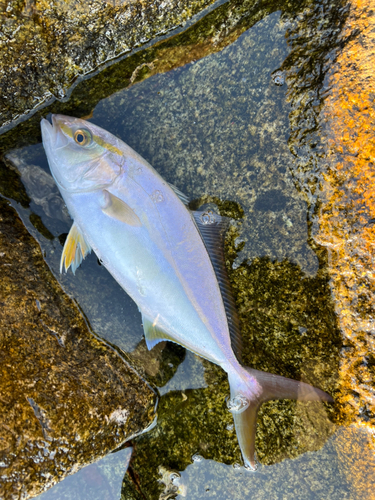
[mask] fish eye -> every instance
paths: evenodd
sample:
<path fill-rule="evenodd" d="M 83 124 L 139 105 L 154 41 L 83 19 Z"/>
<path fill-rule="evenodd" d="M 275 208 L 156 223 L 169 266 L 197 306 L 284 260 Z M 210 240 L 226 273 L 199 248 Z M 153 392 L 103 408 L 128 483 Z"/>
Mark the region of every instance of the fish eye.
<path fill-rule="evenodd" d="M 91 143 L 92 137 L 91 133 L 86 129 L 79 129 L 75 131 L 74 135 L 74 139 L 77 144 L 81 146 L 85 146 Z"/>

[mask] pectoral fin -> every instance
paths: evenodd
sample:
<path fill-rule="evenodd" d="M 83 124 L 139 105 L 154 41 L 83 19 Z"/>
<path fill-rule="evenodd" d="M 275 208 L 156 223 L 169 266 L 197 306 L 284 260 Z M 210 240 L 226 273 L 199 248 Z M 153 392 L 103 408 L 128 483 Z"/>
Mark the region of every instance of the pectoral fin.
<path fill-rule="evenodd" d="M 174 341 L 174 339 L 167 333 L 157 325 L 157 317 L 153 322 L 149 319 L 142 315 L 142 320 L 144 331 L 146 343 L 148 350 L 151 350 L 154 346 L 160 342 L 167 340 Z"/>
<path fill-rule="evenodd" d="M 60 262 L 60 273 L 62 273 L 64 267 L 66 273 L 71 266 L 74 275 L 76 270 L 77 269 L 87 254 L 91 252 L 91 248 L 85 239 L 83 234 L 75 223 L 74 223 L 70 230 L 70 231 L 66 240 L 64 246 Z"/>
<path fill-rule="evenodd" d="M 104 196 L 103 204 L 101 208 L 103 212 L 110 217 L 118 220 L 122 222 L 131 226 L 139 227 L 142 225 L 141 221 L 132 208 L 128 205 L 122 200 L 106 190 L 103 190 L 103 198 Z"/>

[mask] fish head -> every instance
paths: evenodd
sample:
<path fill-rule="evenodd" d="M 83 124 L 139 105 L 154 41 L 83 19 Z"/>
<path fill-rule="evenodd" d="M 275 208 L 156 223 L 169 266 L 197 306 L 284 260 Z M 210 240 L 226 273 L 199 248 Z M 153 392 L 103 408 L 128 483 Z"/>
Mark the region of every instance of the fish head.
<path fill-rule="evenodd" d="M 46 119 L 42 119 L 41 126 L 43 144 L 52 174 L 59 187 L 70 192 L 82 192 L 98 190 L 111 185 L 121 173 L 124 156 L 121 150 L 121 141 L 110 133 L 99 127 L 82 119 L 60 115 L 52 115 L 51 123 Z"/>

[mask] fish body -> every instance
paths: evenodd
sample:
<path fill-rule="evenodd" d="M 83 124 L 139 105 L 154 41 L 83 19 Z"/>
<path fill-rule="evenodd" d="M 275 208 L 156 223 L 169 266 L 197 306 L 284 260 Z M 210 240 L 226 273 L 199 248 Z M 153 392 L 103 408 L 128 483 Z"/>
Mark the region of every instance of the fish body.
<path fill-rule="evenodd" d="M 91 248 L 112 275 L 137 304 L 141 313 L 148 349 L 163 340 L 173 341 L 220 366 L 227 372 L 231 390 L 230 408 L 233 414 L 237 433 L 245 464 L 255 469 L 254 452 L 256 417 L 260 404 L 266 400 L 280 397 L 331 401 L 331 397 L 322 391 L 303 383 L 243 367 L 239 362 L 240 344 L 237 317 L 226 274 L 221 239 L 227 223 L 225 219 L 211 212 L 193 212 L 188 209 L 186 197 L 162 178 L 149 163 L 122 141 L 103 129 L 83 120 L 54 114 L 51 125 L 46 119 L 41 122 L 43 143 L 51 170 L 74 222 L 63 251 L 61 268 L 72 266 L 73 273 Z M 232 348 L 236 344 L 236 356 Z"/>

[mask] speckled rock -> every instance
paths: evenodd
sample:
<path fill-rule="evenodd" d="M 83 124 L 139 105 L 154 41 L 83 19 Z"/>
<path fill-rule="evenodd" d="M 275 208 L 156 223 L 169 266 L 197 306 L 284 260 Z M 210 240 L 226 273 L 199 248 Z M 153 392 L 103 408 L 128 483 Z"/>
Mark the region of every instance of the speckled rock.
<path fill-rule="evenodd" d="M 38 245 L 28 233 L 14 211 L 5 200 L 0 199 L 0 259 L 1 275 L 0 298 L 1 309 L 0 316 L 0 497 L 7 500 L 27 498 L 41 492 L 66 476 L 114 449 L 135 434 L 142 432 L 154 420 L 155 393 L 124 361 L 115 350 L 91 334 L 76 305 L 62 290 L 45 263 Z"/>
<path fill-rule="evenodd" d="M 357 418 L 365 397 L 371 398 L 373 358 L 364 356 L 368 343 L 357 344 L 361 357 L 353 356 L 353 347 L 346 338 L 344 350 L 335 308 L 342 287 L 333 296 L 329 257 L 316 238 L 317 208 L 327 161 L 320 114 L 325 104 L 324 80 L 338 52 L 348 40 L 341 36 L 348 12 L 343 1 L 324 0 L 317 2 L 256 3 L 257 13 L 252 2 L 229 2 L 219 7 L 221 15 L 212 13 L 187 32 L 142 51 L 104 70 L 100 75 L 78 84 L 69 101 L 54 103 L 48 110 L 87 117 L 122 138 L 156 167 L 161 174 L 195 200 L 192 208 L 204 202 L 215 202 L 222 212 L 238 220 L 227 239 L 227 264 L 241 318 L 241 329 L 244 339 L 243 363 L 257 368 L 310 382 L 337 396 L 337 386 L 347 377 L 354 386 L 346 386 L 348 399 L 334 408 L 319 403 L 271 402 L 263 406 L 258 419 L 256 449 L 263 470 L 242 482 L 222 465 L 241 461 L 235 433 L 224 401 L 229 391 L 225 374 L 211 364 L 196 362 L 206 382 L 200 385 L 198 374 L 189 372 L 195 387 L 163 392 L 157 428 L 134 440 L 134 456 L 124 483 L 123 498 L 172 498 L 177 494 L 191 498 L 213 497 L 236 498 L 279 499 L 320 498 L 357 500 L 348 487 L 357 459 L 366 464 L 368 440 L 344 429 L 334 438 L 335 423 Z M 27 217 L 36 228 L 48 262 L 56 270 L 63 240 L 57 217 L 35 190 L 31 182 L 38 169 L 48 171 L 39 145 L 15 151 L 4 160 L 21 172 L 14 159 L 21 156 L 30 175 L 19 178 L 14 170 L 0 169 L 0 184 L 8 171 L 13 178 L 7 185 L 8 194 L 28 208 Z M 184 357 L 173 351 L 169 367 L 162 359 L 166 348 L 148 354 L 139 339 L 126 355 L 137 368 L 144 365 L 144 376 L 162 386 Z M 74 278 L 75 294 L 82 288 L 80 307 L 92 311 L 96 329 L 112 334 L 114 322 L 103 325 L 103 304 L 94 299 L 92 283 L 104 274 L 92 260 L 87 260 Z M 1 151 L 38 141 L 39 127 L 36 116 L 4 136 Z M 361 473 L 354 490 L 369 494 L 373 478 Z M 360 308 L 364 319 L 369 307 L 362 289 Z M 346 453 L 353 453 L 354 460 L 340 468 Z M 212 466 L 205 477 L 198 466 L 208 462 Z M 102 295 L 113 297 L 113 286 L 107 283 Z M 126 339 L 135 331 L 134 325 L 127 325 Z M 32 221 L 30 211 L 35 211 L 41 219 Z M 184 491 L 184 478 L 190 480 L 188 492 Z M 49 241 L 41 223 L 55 239 Z M 367 411 L 362 414 L 362 423 L 371 417 Z M 62 276 L 63 285 L 70 283 L 70 276 Z M 359 381 L 362 386 L 360 395 L 354 393 Z M 195 454 L 205 458 L 192 464 Z M 35 178 L 48 180 L 40 171 Z M 368 275 L 358 277 L 367 285 Z M 115 342 L 123 342 L 124 335 L 118 335 Z M 130 305 L 126 303 L 128 319 L 131 315 Z M 181 475 L 181 485 L 173 479 Z"/>
<path fill-rule="evenodd" d="M 131 471 L 125 480 L 121 500 L 164 500 L 173 498 L 195 500 L 207 499 L 226 500 L 230 499 L 275 500 L 327 500 L 374 500 L 374 476 L 373 472 L 374 458 L 369 447 L 368 434 L 352 428 L 342 428 L 319 451 L 305 454 L 293 460 L 287 460 L 270 467 L 260 467 L 256 473 L 245 470 L 237 465 L 233 467 L 195 455 L 185 470 L 180 472 L 173 468 L 158 466 L 159 488 L 152 490 L 146 480 L 147 490 L 137 483 L 135 474 L 133 484 L 128 483 Z"/>
<path fill-rule="evenodd" d="M 202 58 L 210 54 L 218 52 L 234 41 L 248 28 L 268 14 L 281 8 L 293 10 L 294 4 L 287 5 L 280 0 L 270 3 L 265 0 L 259 3 L 254 0 L 232 0 L 216 8 L 186 30 L 179 34 L 153 44 L 151 46 L 120 59 L 100 72 L 82 80 L 77 79 L 76 83 L 72 88 L 68 99 L 56 100 L 52 97 L 52 103 L 45 102 L 39 111 L 40 105 L 33 110 L 36 114 L 29 113 L 27 122 L 20 122 L 16 134 L 13 130 L 1 137 L 0 146 L 1 152 L 20 144 L 20 136 L 24 138 L 24 144 L 34 143 L 40 140 L 39 120 L 49 112 L 86 117 L 91 116 L 92 111 L 100 100 L 128 86 L 133 85 L 155 74 L 166 72 Z M 8 127 L 13 127 L 22 117 L 12 120 Z M 4 87 L 13 86 L 13 82 L 5 80 Z M 3 108 L 5 112 L 8 105 L 5 101 Z M 51 86 L 56 84 L 51 77 Z M 4 126 L 2 131 L 7 130 L 8 126 Z"/>
<path fill-rule="evenodd" d="M 243 363 L 257 368 L 306 381 L 333 393 L 336 386 L 341 340 L 330 297 L 329 278 L 326 272 L 327 255 L 308 239 L 307 206 L 296 189 L 288 167 L 293 160 L 287 146 L 289 106 L 286 101 L 287 86 L 275 83 L 276 72 L 289 52 L 284 37 L 290 22 L 275 12 L 259 23 L 257 16 L 247 18 L 248 27 L 254 21 L 255 26 L 229 47 L 206 58 L 164 75 L 153 75 L 145 81 L 115 94 L 99 103 L 92 115 L 94 121 L 122 138 L 154 165 L 159 172 L 194 199 L 193 208 L 204 202 L 216 202 L 222 213 L 237 220 L 228 236 L 227 263 L 240 314 L 244 345 Z M 134 457 L 127 477 L 129 489 L 137 485 L 150 496 L 161 491 L 159 468 L 184 470 L 191 462 L 194 454 L 225 463 L 240 463 L 241 459 L 231 417 L 225 406 L 225 399 L 229 392 L 226 374 L 205 362 L 206 387 L 164 394 L 161 399 L 158 426 L 150 433 L 136 439 Z M 264 464 L 272 464 L 321 447 L 334 430 L 332 411 L 326 406 L 282 401 L 265 404 L 259 415 L 256 447 L 259 460 Z M 10 153 L 7 158 L 21 173 L 30 197 L 37 202 L 40 197 L 24 174 L 33 164 L 47 170 L 39 145 Z M 138 349 L 129 353 L 129 359 L 145 366 L 145 375 L 155 377 L 161 365 L 139 345 Z M 57 237 L 57 221 L 50 218 L 40 203 L 39 213 L 48 230 Z M 78 282 L 89 264 L 85 262 L 73 282 Z M 55 241 L 53 264 L 62 247 Z M 42 240 L 49 260 L 49 245 Z"/>
<path fill-rule="evenodd" d="M 290 147 L 294 154 L 293 165 L 294 176 L 310 207 L 311 235 L 317 243 L 328 249 L 332 293 L 339 326 L 344 340 L 340 358 L 340 390 L 336 398 L 341 407 L 341 421 L 368 428 L 374 447 L 375 411 L 375 374 L 374 309 L 375 293 L 373 263 L 375 249 L 374 156 L 374 44 L 375 18 L 371 1 L 362 0 L 357 2 L 327 2 L 323 23 L 319 5 L 306 10 L 299 24 L 299 30 L 290 30 L 291 53 L 283 64 L 288 84 L 288 98 L 292 107 L 290 115 L 291 128 Z M 314 48 L 314 59 L 305 57 Z"/>
<path fill-rule="evenodd" d="M 165 33 L 179 25 L 183 24 L 195 14 L 212 2 L 212 0 L 162 0 L 137 2 L 133 1 L 118 2 L 93 0 L 67 3 L 62 0 L 43 0 L 31 1 L 5 0 L 0 5 L 1 14 L 0 46 L 1 50 L 0 65 L 0 125 L 9 124 L 20 116 L 53 99 L 64 99 L 68 94 L 69 88 L 77 78 L 81 78 L 117 56 L 127 52 L 153 38 L 158 34 Z"/>

